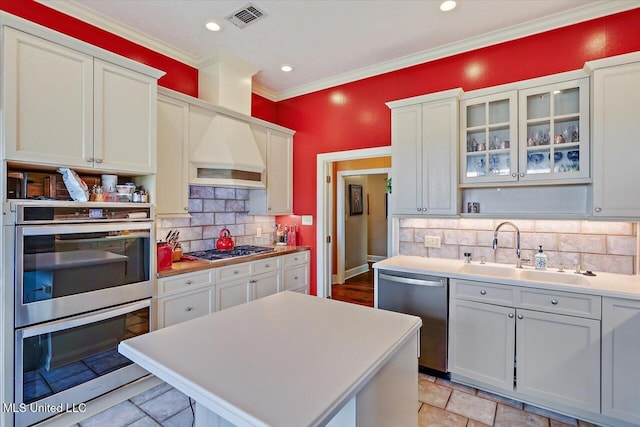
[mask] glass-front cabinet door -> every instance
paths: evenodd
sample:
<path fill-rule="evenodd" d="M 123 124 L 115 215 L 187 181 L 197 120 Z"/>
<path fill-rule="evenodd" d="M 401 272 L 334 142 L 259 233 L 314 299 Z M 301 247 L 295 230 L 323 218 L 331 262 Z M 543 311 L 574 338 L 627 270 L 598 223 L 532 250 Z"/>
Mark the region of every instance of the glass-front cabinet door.
<path fill-rule="evenodd" d="M 461 106 L 461 180 L 462 184 L 514 181 L 518 180 L 517 169 L 518 165 L 517 158 L 517 91 L 511 91 L 483 97 L 474 98 L 462 101 Z"/>
<path fill-rule="evenodd" d="M 523 90 L 519 92 L 519 173 L 519 181 L 540 180 L 568 180 L 589 177 L 589 125 L 588 120 L 589 106 L 588 79 L 584 78 L 567 82 Z"/>

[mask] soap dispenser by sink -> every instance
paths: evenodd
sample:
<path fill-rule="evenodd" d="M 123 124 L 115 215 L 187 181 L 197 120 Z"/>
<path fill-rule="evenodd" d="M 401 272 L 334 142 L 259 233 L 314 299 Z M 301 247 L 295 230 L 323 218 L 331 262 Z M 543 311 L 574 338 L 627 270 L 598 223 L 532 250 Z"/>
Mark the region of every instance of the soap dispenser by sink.
<path fill-rule="evenodd" d="M 539 247 L 539 251 L 536 253 L 535 258 L 535 269 L 538 270 L 546 270 L 547 266 L 547 256 L 543 251 L 541 244 Z"/>

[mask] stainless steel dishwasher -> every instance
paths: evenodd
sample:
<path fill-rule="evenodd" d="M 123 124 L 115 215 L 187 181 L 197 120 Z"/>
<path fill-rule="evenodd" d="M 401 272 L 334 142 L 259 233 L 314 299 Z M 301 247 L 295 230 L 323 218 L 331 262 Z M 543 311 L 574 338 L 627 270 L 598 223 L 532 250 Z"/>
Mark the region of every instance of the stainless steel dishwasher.
<path fill-rule="evenodd" d="M 421 317 L 423 323 L 420 332 L 420 350 L 419 365 L 424 367 L 442 372 L 447 372 L 447 338 L 448 306 L 448 278 L 380 269 L 377 269 L 377 308 L 409 314 Z"/>

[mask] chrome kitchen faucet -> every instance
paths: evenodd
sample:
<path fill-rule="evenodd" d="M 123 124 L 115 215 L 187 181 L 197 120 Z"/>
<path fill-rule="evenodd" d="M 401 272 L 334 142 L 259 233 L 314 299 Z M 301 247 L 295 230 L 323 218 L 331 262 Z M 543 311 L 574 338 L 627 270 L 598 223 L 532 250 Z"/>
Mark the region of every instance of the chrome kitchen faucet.
<path fill-rule="evenodd" d="M 494 232 L 494 236 L 493 240 L 492 247 L 495 252 L 498 246 L 498 240 L 497 238 L 498 232 L 503 225 L 509 225 L 513 227 L 516 231 L 516 258 L 517 256 L 516 268 L 522 268 L 522 261 L 528 262 L 531 261 L 527 258 L 523 259 L 521 258 L 520 235 L 520 231 L 518 227 L 514 223 L 506 221 L 499 224 L 496 228 Z"/>

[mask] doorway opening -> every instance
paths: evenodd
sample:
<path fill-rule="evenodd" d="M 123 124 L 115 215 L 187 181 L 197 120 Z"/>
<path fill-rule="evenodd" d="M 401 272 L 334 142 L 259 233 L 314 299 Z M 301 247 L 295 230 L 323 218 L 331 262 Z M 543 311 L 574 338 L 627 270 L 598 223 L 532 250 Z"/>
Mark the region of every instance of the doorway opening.
<path fill-rule="evenodd" d="M 331 296 L 331 287 L 333 283 L 334 264 L 337 268 L 334 258 L 334 242 L 337 237 L 337 232 L 334 232 L 334 223 L 338 205 L 337 200 L 334 194 L 338 193 L 337 188 L 337 172 L 333 169 L 337 162 L 373 160 L 391 156 L 391 146 L 321 154 L 317 158 L 317 212 L 316 249 L 317 295 L 326 298 Z M 389 219 L 387 233 L 387 256 L 392 256 L 398 253 L 397 235 L 398 231 L 398 219 Z M 362 175 L 363 171 L 367 172 L 378 169 L 389 169 L 390 163 L 385 167 L 360 167 L 357 175 Z M 348 196 L 342 198 L 345 211 L 348 216 Z M 336 183 L 336 188 L 334 192 L 334 182 Z M 347 184 L 346 190 L 350 189 Z M 364 191 L 362 196 L 366 197 Z"/>

